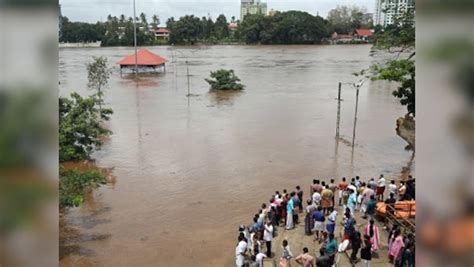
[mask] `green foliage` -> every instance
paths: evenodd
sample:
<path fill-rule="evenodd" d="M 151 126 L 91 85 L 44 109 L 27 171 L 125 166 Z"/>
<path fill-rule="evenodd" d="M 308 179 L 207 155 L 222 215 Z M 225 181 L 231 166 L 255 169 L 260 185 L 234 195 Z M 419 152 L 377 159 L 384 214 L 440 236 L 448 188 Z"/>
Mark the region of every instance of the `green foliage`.
<path fill-rule="evenodd" d="M 92 152 L 101 147 L 102 143 L 101 137 L 110 135 L 111 131 L 103 127 L 101 123 L 102 119 L 107 121 L 112 113 L 112 109 L 103 109 L 100 114 L 96 106 L 101 102 L 98 98 L 94 97 L 82 98 L 78 93 L 71 93 L 71 99 L 63 97 L 59 97 L 59 161 L 65 161 L 89 159 Z"/>
<path fill-rule="evenodd" d="M 177 21 L 170 23 L 170 43 L 175 44 L 193 44 L 200 40 L 202 36 L 203 31 L 202 30 L 202 26 L 201 22 L 199 18 L 192 15 L 187 15 L 182 17 Z"/>
<path fill-rule="evenodd" d="M 214 79 L 205 79 L 210 85 L 212 90 L 240 90 L 245 89 L 243 85 L 239 83 L 240 79 L 236 76 L 235 75 L 233 70 L 229 70 L 221 69 L 210 73 L 210 77 Z"/>
<path fill-rule="evenodd" d="M 133 18 L 130 17 L 126 18 L 123 14 L 118 17 L 109 15 L 106 22 L 98 22 L 94 24 L 79 22 L 70 22 L 67 17 L 60 17 L 60 25 L 59 42 L 90 42 L 101 41 L 102 46 L 134 46 L 134 33 Z M 139 18 L 136 19 L 137 33 L 137 45 L 141 46 L 153 44 L 155 39 L 154 31 L 159 23 L 158 15 L 152 16 L 152 23 L 149 24 L 144 13 L 141 13 Z M 149 25 L 152 26 L 149 30 Z"/>
<path fill-rule="evenodd" d="M 67 17 L 59 17 L 61 28 L 60 27 L 59 42 L 68 42 L 72 43 L 81 42 L 93 42 L 100 41 L 103 39 L 105 32 L 105 28 L 103 24 L 99 22 L 95 24 L 86 23 L 82 22 L 70 22 Z"/>
<path fill-rule="evenodd" d="M 290 11 L 286 12 L 278 12 L 272 16 L 265 16 L 261 14 L 251 15 L 247 15 L 239 27 L 239 35 L 242 41 L 251 44 L 259 43 L 264 44 L 310 44 L 321 43 L 322 39 L 328 37 L 329 33 L 327 23 L 324 19 L 318 16 L 314 16 L 306 12 L 296 11 Z"/>
<path fill-rule="evenodd" d="M 400 104 L 407 106 L 408 114 L 415 116 L 415 91 L 416 87 L 415 78 L 415 30 L 414 9 L 409 9 L 406 13 L 396 19 L 394 24 L 390 25 L 376 33 L 374 48 L 380 50 L 385 51 L 389 53 L 396 54 L 396 58 L 388 61 L 382 65 L 376 65 L 371 67 L 375 75 L 373 79 L 392 81 L 399 83 L 398 89 L 393 92 L 394 96 L 400 99 Z"/>
<path fill-rule="evenodd" d="M 400 103 L 407 106 L 407 110 L 409 114 L 415 115 L 415 64 L 414 60 L 402 59 L 404 60 L 393 60 L 389 61 L 388 65 L 384 67 L 374 66 L 373 69 L 378 75 L 373 79 L 386 80 L 399 83 L 398 89 L 392 92 L 394 96 L 400 99 Z"/>
<path fill-rule="evenodd" d="M 71 207 L 79 206 L 83 201 L 84 194 L 98 187 L 102 184 L 105 184 L 107 181 L 106 177 L 101 174 L 98 170 L 90 171 L 80 172 L 76 170 L 65 170 L 64 168 L 60 168 L 59 175 L 59 204 L 60 208 Z"/>
<path fill-rule="evenodd" d="M 110 76 L 111 71 L 108 66 L 107 58 L 103 57 L 93 57 L 93 62 L 87 64 L 88 78 L 88 88 L 96 91 L 95 95 L 98 99 L 99 108 L 99 112 L 102 113 L 102 107 L 103 101 L 102 96 L 104 95 L 103 88 L 108 85 L 108 80 Z"/>

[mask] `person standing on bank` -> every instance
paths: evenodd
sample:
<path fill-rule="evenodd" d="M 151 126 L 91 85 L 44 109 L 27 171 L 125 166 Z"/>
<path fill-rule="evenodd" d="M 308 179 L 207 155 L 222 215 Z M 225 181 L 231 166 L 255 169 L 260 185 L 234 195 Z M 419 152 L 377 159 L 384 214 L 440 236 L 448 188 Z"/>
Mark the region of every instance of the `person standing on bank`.
<path fill-rule="evenodd" d="M 332 201 L 332 206 L 330 211 L 332 212 L 334 209 L 336 204 L 335 203 L 335 198 L 336 192 L 338 188 L 338 185 L 336 184 L 334 179 L 331 179 L 330 182 L 329 186 L 328 184 L 329 189 L 333 192 Z"/>
<path fill-rule="evenodd" d="M 271 258 L 271 248 L 273 236 L 274 230 L 274 228 L 270 220 L 269 220 L 265 226 L 264 234 L 263 238 L 266 243 L 267 253 L 266 252 L 267 257 Z"/>
<path fill-rule="evenodd" d="M 282 242 L 282 246 L 283 250 L 282 256 L 280 259 L 280 267 L 291 267 L 290 261 L 293 256 L 293 255 L 288 244 L 288 242 L 287 240 L 283 240 Z"/>
<path fill-rule="evenodd" d="M 290 194 L 290 197 L 287 203 L 286 208 L 287 217 L 286 220 L 286 230 L 289 230 L 294 228 L 293 220 L 294 204 L 292 196 Z"/>
<path fill-rule="evenodd" d="M 303 253 L 296 257 L 295 260 L 298 264 L 304 267 L 314 267 L 313 261 L 314 263 L 314 257 L 309 254 L 309 251 L 307 247 L 304 247 L 303 249 Z"/>
<path fill-rule="evenodd" d="M 346 179 L 347 178 L 343 177 L 341 182 L 340 182 L 338 186 L 339 192 L 339 206 L 342 206 L 343 193 L 345 192 L 348 186 L 347 182 L 346 184 Z"/>
<path fill-rule="evenodd" d="M 299 217 L 298 213 L 300 212 L 299 209 L 300 202 L 299 198 L 296 193 L 297 192 L 293 192 L 290 194 L 293 200 L 293 223 L 294 225 L 299 224 Z"/>
<path fill-rule="evenodd" d="M 244 237 L 241 235 L 239 235 L 238 239 L 238 243 L 236 249 L 236 266 L 239 267 L 243 267 L 244 265 L 245 258 L 246 256 L 247 244 L 244 240 Z"/>
<path fill-rule="evenodd" d="M 357 256 L 359 250 L 362 242 L 360 232 L 356 230 L 356 231 L 353 232 L 350 238 L 352 250 L 350 258 L 351 262 L 354 264 L 358 261 Z"/>
<path fill-rule="evenodd" d="M 320 244 L 323 240 L 322 239 L 323 233 L 325 230 L 324 224 L 325 218 L 324 214 L 323 214 L 321 206 L 320 205 L 314 213 L 313 211 L 312 218 L 314 221 L 314 227 L 315 237 L 314 241 L 319 241 Z M 319 234 L 321 231 L 321 237 Z"/>
<path fill-rule="evenodd" d="M 371 249 L 372 251 L 372 245 L 370 240 L 370 236 L 366 235 L 364 237 L 364 246 L 361 250 L 361 254 L 362 266 L 365 267 L 370 267 L 372 256 Z"/>
<path fill-rule="evenodd" d="M 300 187 L 299 185 L 297 186 L 296 187 L 296 191 L 297 189 L 296 193 L 299 200 L 299 206 L 298 204 L 299 210 L 299 212 L 302 212 L 303 210 L 303 191 Z"/>
<path fill-rule="evenodd" d="M 377 197 L 377 201 L 384 201 L 384 193 L 385 189 L 386 181 L 383 175 L 384 174 L 381 174 L 378 180 L 377 185 L 376 193 Z"/>
<path fill-rule="evenodd" d="M 333 191 L 328 188 L 326 188 L 322 190 L 321 195 L 322 199 L 321 200 L 321 205 L 323 210 L 323 214 L 328 215 L 331 211 L 332 202 L 333 196 Z"/>

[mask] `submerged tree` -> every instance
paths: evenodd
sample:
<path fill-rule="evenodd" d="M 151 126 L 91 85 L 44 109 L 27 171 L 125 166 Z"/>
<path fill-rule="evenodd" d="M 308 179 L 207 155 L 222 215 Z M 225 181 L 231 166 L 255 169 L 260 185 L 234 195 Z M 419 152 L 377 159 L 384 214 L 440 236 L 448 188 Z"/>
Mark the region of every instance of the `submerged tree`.
<path fill-rule="evenodd" d="M 83 98 L 78 93 L 72 93 L 71 98 L 59 97 L 59 162 L 65 161 L 89 159 L 93 151 L 101 147 L 102 143 L 101 138 L 111 134 L 111 131 L 102 126 L 101 119 L 108 120 L 113 112 L 111 109 L 103 109 L 99 118 L 97 107 L 99 100 L 94 97 Z"/>
<path fill-rule="evenodd" d="M 221 69 L 210 73 L 210 77 L 213 79 L 205 79 L 210 85 L 212 90 L 240 90 L 244 89 L 244 85 L 238 82 L 241 80 L 235 75 L 233 70 L 229 70 Z"/>
<path fill-rule="evenodd" d="M 102 114 L 102 107 L 103 101 L 102 96 L 104 95 L 103 90 L 108 84 L 108 80 L 111 72 L 108 66 L 107 59 L 104 57 L 93 57 L 93 62 L 88 64 L 87 63 L 88 79 L 88 88 L 96 91 L 95 95 L 98 99 L 99 113 Z"/>
<path fill-rule="evenodd" d="M 62 208 L 79 206 L 83 201 L 83 195 L 88 192 L 94 189 L 107 182 L 107 178 L 100 173 L 100 172 L 96 170 L 90 171 L 86 171 L 82 172 L 77 170 L 67 170 L 63 168 L 60 168 L 59 173 L 59 207 Z"/>

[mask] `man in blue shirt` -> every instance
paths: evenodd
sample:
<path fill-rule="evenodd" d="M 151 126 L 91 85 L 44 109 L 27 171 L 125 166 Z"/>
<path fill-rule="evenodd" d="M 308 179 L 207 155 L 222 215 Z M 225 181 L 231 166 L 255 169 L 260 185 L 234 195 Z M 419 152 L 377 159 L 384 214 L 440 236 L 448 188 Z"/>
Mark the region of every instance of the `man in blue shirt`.
<path fill-rule="evenodd" d="M 289 230 L 294 228 L 293 222 L 293 218 L 294 206 L 293 198 L 295 194 L 293 191 L 290 196 L 290 198 L 288 202 L 287 203 L 287 214 L 286 229 Z"/>
<path fill-rule="evenodd" d="M 312 219 L 314 220 L 314 224 L 315 236 L 316 236 L 314 241 L 319 240 L 320 243 L 322 241 L 319 235 L 319 232 L 321 232 L 321 237 L 322 237 L 324 230 L 324 225 L 325 217 L 323 211 L 322 213 L 322 208 L 323 207 L 319 206 L 316 211 L 314 211 L 312 215 Z"/>
<path fill-rule="evenodd" d="M 354 216 L 355 209 L 357 202 L 357 196 L 355 191 L 350 189 L 349 189 L 351 193 L 347 201 L 347 206 L 350 210 L 351 211 L 351 215 Z"/>

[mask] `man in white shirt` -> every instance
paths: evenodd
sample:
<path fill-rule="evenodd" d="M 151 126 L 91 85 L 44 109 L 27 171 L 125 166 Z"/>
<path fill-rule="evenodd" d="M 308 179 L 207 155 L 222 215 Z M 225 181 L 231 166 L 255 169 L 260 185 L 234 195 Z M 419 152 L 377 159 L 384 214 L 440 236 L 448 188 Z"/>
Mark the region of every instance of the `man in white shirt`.
<path fill-rule="evenodd" d="M 266 243 L 267 253 L 267 257 L 271 257 L 271 245 L 273 237 L 273 232 L 274 230 L 273 225 L 272 225 L 270 220 L 269 219 L 264 227 L 264 234 L 263 238 Z"/>
<path fill-rule="evenodd" d="M 236 248 L 236 266 L 239 267 L 243 267 L 244 265 L 245 258 L 246 254 L 247 244 L 244 240 L 244 239 L 240 234 L 238 240 L 239 242 Z"/>
<path fill-rule="evenodd" d="M 321 198 L 321 194 L 318 192 L 314 192 L 312 196 L 313 203 L 317 206 L 321 205 L 320 204 Z"/>
<path fill-rule="evenodd" d="M 395 185 L 395 180 L 391 180 L 391 182 L 388 187 L 389 193 L 393 193 L 394 196 L 398 195 L 397 194 L 398 188 L 396 184 Z"/>
<path fill-rule="evenodd" d="M 382 173 L 379 178 L 377 183 L 376 196 L 378 201 L 383 201 L 384 199 L 385 184 L 386 182 L 384 177 Z"/>
<path fill-rule="evenodd" d="M 258 267 L 263 267 L 263 259 L 267 256 L 264 253 L 260 252 L 256 255 L 256 262 Z"/>

